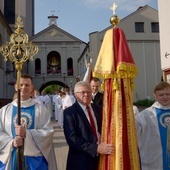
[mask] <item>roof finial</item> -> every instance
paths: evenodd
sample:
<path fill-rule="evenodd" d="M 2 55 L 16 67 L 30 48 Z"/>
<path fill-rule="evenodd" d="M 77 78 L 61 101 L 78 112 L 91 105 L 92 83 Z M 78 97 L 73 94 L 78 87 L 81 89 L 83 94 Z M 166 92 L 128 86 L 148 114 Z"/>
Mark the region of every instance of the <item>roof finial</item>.
<path fill-rule="evenodd" d="M 56 10 L 51 10 L 52 14 L 51 16 L 48 16 L 49 22 L 49 26 L 54 24 L 55 25 L 57 26 L 57 22 L 58 16 L 56 16 L 54 15 L 55 11 Z"/>
<path fill-rule="evenodd" d="M 55 11 L 56 10 L 51 10 L 52 15 L 54 15 Z"/>

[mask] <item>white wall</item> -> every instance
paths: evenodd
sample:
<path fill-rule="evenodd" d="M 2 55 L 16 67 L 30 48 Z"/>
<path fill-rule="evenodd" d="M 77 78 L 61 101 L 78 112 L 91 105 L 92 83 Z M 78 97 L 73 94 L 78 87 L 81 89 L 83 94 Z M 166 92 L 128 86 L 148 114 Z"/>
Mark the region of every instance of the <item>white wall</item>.
<path fill-rule="evenodd" d="M 170 20 L 169 22 L 170 14 L 169 10 L 170 6 L 170 1 L 168 0 L 158 0 L 159 19 L 160 33 L 160 38 L 161 54 L 161 68 L 164 70 L 170 68 Z M 166 58 L 165 55 L 167 53 L 169 54 Z"/>

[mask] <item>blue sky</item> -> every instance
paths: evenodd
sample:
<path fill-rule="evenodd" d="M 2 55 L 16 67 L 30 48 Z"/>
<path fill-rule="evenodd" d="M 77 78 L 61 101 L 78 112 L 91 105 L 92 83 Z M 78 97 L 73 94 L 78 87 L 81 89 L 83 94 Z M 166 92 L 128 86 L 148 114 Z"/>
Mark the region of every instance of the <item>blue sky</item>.
<path fill-rule="evenodd" d="M 53 14 L 58 16 L 57 26 L 62 29 L 85 42 L 89 42 L 89 33 L 97 31 L 101 31 L 111 25 L 109 21 L 113 13 L 110 8 L 115 2 L 118 6 L 116 13 L 121 19 L 133 12 L 140 6 L 148 5 L 155 9 L 158 9 L 157 0 L 114 0 L 116 1 L 110 0 L 35 0 L 35 33 L 37 33 L 48 27 L 49 21 L 47 17 Z"/>

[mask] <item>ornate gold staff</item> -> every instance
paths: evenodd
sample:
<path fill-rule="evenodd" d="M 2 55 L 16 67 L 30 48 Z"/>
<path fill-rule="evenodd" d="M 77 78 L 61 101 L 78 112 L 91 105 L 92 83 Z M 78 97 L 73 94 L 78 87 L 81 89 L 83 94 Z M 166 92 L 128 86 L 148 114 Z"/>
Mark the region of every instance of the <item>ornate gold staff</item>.
<path fill-rule="evenodd" d="M 20 97 L 20 93 L 21 89 L 20 84 L 21 71 L 22 69 L 23 63 L 27 61 L 28 59 L 33 60 L 33 56 L 38 53 L 38 46 L 34 44 L 31 43 L 33 42 L 28 42 L 28 36 L 23 30 L 24 27 L 23 22 L 20 16 L 18 16 L 15 25 L 16 30 L 14 32 L 10 37 L 10 42 L 7 42 L 6 45 L 2 45 L 0 48 L 0 51 L 1 53 L 4 57 L 4 61 L 10 60 L 15 63 L 15 68 L 17 71 L 17 86 L 18 104 L 18 125 L 21 125 L 21 110 L 20 102 L 21 104 Z M 21 170 L 22 170 L 21 148 L 22 147 L 18 147 L 18 169 Z"/>

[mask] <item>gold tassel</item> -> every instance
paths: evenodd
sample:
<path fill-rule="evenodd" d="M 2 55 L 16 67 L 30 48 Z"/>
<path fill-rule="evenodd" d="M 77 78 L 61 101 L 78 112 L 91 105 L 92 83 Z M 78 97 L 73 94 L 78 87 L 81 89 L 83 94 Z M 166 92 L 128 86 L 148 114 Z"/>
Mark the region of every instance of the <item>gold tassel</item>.
<path fill-rule="evenodd" d="M 104 80 L 101 84 L 101 91 L 104 91 Z"/>
<path fill-rule="evenodd" d="M 113 90 L 118 90 L 119 88 L 118 82 L 116 78 L 114 78 L 113 86 Z"/>

